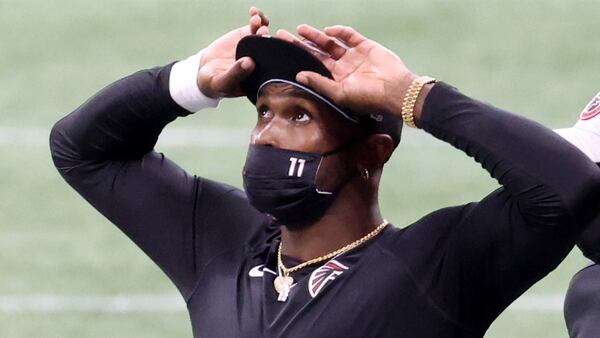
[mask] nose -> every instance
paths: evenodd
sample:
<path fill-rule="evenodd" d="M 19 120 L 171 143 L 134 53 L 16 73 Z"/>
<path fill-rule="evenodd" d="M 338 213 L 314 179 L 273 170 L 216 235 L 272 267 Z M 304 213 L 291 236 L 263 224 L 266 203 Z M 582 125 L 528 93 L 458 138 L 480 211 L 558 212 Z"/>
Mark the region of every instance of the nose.
<path fill-rule="evenodd" d="M 281 123 L 278 118 L 273 118 L 266 123 L 256 126 L 253 131 L 251 139 L 251 144 L 266 145 L 275 147 L 279 147 L 279 139 L 282 132 L 282 128 Z"/>

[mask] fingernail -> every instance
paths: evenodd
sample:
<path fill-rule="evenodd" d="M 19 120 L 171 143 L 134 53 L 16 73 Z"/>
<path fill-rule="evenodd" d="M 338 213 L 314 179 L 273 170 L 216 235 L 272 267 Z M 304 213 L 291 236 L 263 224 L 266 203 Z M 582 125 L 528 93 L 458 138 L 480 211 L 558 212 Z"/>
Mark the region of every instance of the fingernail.
<path fill-rule="evenodd" d="M 241 67 L 242 69 L 247 70 L 251 69 L 252 65 L 250 60 L 248 59 L 244 59 L 243 61 L 242 59 Z"/>
<path fill-rule="evenodd" d="M 299 82 L 303 84 L 306 84 L 308 82 L 307 78 L 304 74 L 300 73 L 298 75 L 297 73 L 296 80 Z"/>

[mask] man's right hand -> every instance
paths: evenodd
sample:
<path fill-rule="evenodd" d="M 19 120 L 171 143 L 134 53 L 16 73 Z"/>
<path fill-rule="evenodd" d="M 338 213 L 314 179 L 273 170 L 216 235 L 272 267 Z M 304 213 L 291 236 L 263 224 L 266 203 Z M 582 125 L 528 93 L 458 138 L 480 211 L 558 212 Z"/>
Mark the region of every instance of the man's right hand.
<path fill-rule="evenodd" d="M 334 100 L 339 105 L 355 112 L 370 112 L 374 111 L 385 112 L 401 117 L 403 99 L 407 90 L 414 79 L 419 77 L 408 69 L 399 56 L 379 43 L 364 36 L 349 26 L 338 26 L 327 27 L 322 31 L 308 25 L 300 25 L 297 32 L 304 40 L 298 38 L 285 30 L 278 30 L 277 36 L 306 49 L 322 61 L 332 74 L 335 81 L 314 72 L 304 71 L 297 74 L 296 80 L 301 83 L 310 87 Z M 419 115 L 420 109 L 415 108 L 414 113 L 416 120 Z M 315 52 L 315 48 L 320 49 L 322 52 Z"/>
<path fill-rule="evenodd" d="M 265 35 L 269 33 L 268 27 L 269 23 L 268 19 L 261 10 L 255 7 L 251 7 L 249 25 L 244 26 L 230 32 L 220 37 L 203 50 L 197 78 L 197 83 L 199 88 L 203 94 L 213 98 L 242 96 L 243 93 L 239 86 L 240 81 L 247 77 L 254 69 L 255 65 L 253 60 L 247 56 L 236 61 L 235 56 L 236 47 L 238 43 L 243 37 L 254 34 Z"/>

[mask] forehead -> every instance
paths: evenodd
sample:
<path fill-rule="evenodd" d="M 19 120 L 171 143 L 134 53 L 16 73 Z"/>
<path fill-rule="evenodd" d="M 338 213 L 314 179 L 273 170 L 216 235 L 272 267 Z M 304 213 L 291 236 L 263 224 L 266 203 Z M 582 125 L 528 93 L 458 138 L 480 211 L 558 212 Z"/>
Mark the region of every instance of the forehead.
<path fill-rule="evenodd" d="M 286 96 L 305 99 L 313 102 L 317 104 L 322 104 L 322 102 L 308 92 L 302 89 L 286 83 L 269 83 L 260 89 L 257 95 L 258 98 L 272 96 Z"/>

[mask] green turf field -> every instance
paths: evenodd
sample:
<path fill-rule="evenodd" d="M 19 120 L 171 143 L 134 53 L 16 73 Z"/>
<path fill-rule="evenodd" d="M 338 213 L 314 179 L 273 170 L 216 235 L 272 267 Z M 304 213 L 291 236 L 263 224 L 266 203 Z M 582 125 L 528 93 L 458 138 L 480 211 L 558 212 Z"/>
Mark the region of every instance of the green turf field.
<path fill-rule="evenodd" d="M 570 126 L 585 103 L 599 90 L 600 65 L 597 54 L 600 2 L 594 1 L 303 1 L 193 1 L 173 0 L 35 1 L 0 0 L 0 211 L 0 338 L 51 337 L 191 337 L 191 331 L 186 312 L 177 308 L 142 310 L 44 307 L 39 304 L 23 308 L 21 299 L 40 297 L 80 299 L 84 296 L 105 297 L 147 295 L 175 295 L 175 288 L 140 251 L 66 185 L 52 166 L 46 139 L 52 124 L 109 82 L 141 68 L 165 63 L 190 55 L 227 31 L 245 23 L 248 7 L 255 3 L 270 15 L 273 28 L 293 28 L 304 21 L 319 27 L 337 23 L 349 24 L 397 52 L 414 71 L 445 80 L 469 94 L 537 120 L 553 128 Z M 416 130 L 405 134 L 405 140 L 386 169 L 381 196 L 385 217 L 397 225 L 406 225 L 435 208 L 477 200 L 496 187 L 485 171 L 461 153 Z M 167 129 L 175 135 L 192 135 L 179 143 L 167 138 L 158 147 L 190 172 L 240 185 L 247 135 L 254 118 L 253 108 L 243 99 L 224 101 L 218 110 L 210 110 L 176 122 Z M 511 309 L 501 316 L 486 338 L 566 337 L 561 309 L 555 305 L 536 310 L 526 306 Z M 530 296 L 561 296 L 572 274 L 586 262 L 576 249 L 562 266 L 530 291 Z M 220 147 L 197 135 L 204 132 L 229 141 Z M 5 304 L 9 298 L 19 303 L 13 308 Z M 237 137 L 228 137 L 222 130 L 234 131 Z"/>

